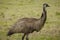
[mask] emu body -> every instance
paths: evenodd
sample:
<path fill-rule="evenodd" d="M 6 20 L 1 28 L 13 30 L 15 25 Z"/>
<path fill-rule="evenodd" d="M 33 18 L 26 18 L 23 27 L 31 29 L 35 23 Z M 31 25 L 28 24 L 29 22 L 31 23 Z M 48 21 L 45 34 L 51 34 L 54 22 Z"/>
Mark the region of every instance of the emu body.
<path fill-rule="evenodd" d="M 35 31 L 37 31 L 37 32 L 41 30 L 44 25 L 46 21 L 47 16 L 46 12 L 47 14 L 46 9 L 46 7 L 49 7 L 49 5 L 45 3 L 43 5 L 43 11 L 41 16 L 42 17 L 38 19 L 34 18 L 23 18 L 18 20 L 10 29 L 7 35 L 9 36 L 15 33 L 24 33 L 23 38 L 22 36 L 22 40 L 24 40 L 25 35 L 26 36 L 26 40 L 28 40 L 28 36 L 30 32 L 31 33 Z"/>

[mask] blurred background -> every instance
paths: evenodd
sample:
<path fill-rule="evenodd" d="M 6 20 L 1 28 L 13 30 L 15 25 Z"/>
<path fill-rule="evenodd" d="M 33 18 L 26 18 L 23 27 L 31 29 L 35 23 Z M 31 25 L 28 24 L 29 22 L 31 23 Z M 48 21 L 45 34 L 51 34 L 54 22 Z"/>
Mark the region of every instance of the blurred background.
<path fill-rule="evenodd" d="M 47 3 L 51 6 L 45 10 L 47 10 L 47 20 L 44 27 L 43 27 L 41 31 L 37 33 L 38 32 L 35 32 L 29 35 L 29 40 L 60 40 L 60 0 L 0 0 L 0 40 L 7 40 L 8 36 L 7 38 L 7 35 L 6 35 L 9 29 L 14 23 L 18 21 L 18 19 L 26 17 L 30 18 L 34 17 L 32 18 L 40 18 L 40 17 L 42 13 L 42 7 L 43 3 Z M 19 33 L 18 35 L 18 33 L 13 35 L 8 39 L 13 40 L 21 40 L 23 34 Z"/>

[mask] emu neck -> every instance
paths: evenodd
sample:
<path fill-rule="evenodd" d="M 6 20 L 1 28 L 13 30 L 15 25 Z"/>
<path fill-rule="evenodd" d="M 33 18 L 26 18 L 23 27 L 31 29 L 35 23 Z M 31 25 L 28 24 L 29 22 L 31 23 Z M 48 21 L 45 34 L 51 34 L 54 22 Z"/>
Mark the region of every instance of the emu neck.
<path fill-rule="evenodd" d="M 46 13 L 46 7 L 43 7 L 43 11 L 41 17 L 42 24 L 44 25 L 44 24 L 46 20 L 47 14 L 46 15 L 47 11 Z"/>
<path fill-rule="evenodd" d="M 45 24 L 47 15 L 45 14 L 47 13 L 45 7 L 43 7 L 43 11 L 41 17 L 41 18 L 35 23 L 39 25 L 37 26 L 36 27 L 36 31 L 39 32 L 37 31 L 41 30 L 44 25 Z"/>
<path fill-rule="evenodd" d="M 43 7 L 43 11 L 41 17 L 41 19 L 46 17 L 47 15 L 46 16 L 47 11 L 46 13 L 46 9 L 47 8 Z"/>

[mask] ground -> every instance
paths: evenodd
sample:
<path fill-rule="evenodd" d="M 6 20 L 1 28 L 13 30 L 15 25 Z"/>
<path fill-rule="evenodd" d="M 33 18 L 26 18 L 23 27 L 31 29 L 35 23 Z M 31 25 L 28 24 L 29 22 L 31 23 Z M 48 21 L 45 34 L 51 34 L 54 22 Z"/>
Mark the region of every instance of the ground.
<path fill-rule="evenodd" d="M 59 9 L 60 5 L 60 0 L 0 0 L 0 40 L 7 40 L 8 36 L 7 38 L 7 33 L 9 29 L 14 23 L 18 21 L 18 19 L 28 17 L 29 18 L 33 18 L 31 17 L 36 18 L 40 18 L 40 17 L 42 13 L 42 7 L 43 3 L 47 3 L 51 6 L 45 10 L 47 10 L 47 20 L 45 24 L 45 25 L 40 32 L 35 32 L 30 34 L 29 37 L 30 40 L 60 40 L 60 10 L 59 12 L 60 8 Z M 21 38 L 23 34 L 19 33 L 18 35 L 18 33 L 13 35 L 10 37 L 10 40 L 21 40 Z"/>

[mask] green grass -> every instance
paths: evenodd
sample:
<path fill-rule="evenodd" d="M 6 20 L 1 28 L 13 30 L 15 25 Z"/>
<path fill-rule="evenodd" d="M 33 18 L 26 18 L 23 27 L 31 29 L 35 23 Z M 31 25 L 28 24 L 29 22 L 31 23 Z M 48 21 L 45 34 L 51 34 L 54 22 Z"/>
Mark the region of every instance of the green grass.
<path fill-rule="evenodd" d="M 42 5 L 43 3 L 47 3 L 51 6 L 48 8 L 47 9 L 47 20 L 45 25 L 41 31 L 39 33 L 35 32 L 29 35 L 29 39 L 32 40 L 60 40 L 60 10 L 59 12 L 60 8 L 59 9 L 60 5 L 60 0 L 0 0 L 0 40 L 7 40 L 7 38 L 8 38 L 6 34 L 7 34 L 8 31 L 12 24 L 13 25 L 18 19 L 26 17 L 30 18 L 34 17 L 35 18 L 39 18 L 41 16 L 42 10 Z M 15 34 L 13 35 L 8 39 L 13 40 L 21 40 L 21 38 L 23 34 L 19 33 L 21 34 Z"/>

